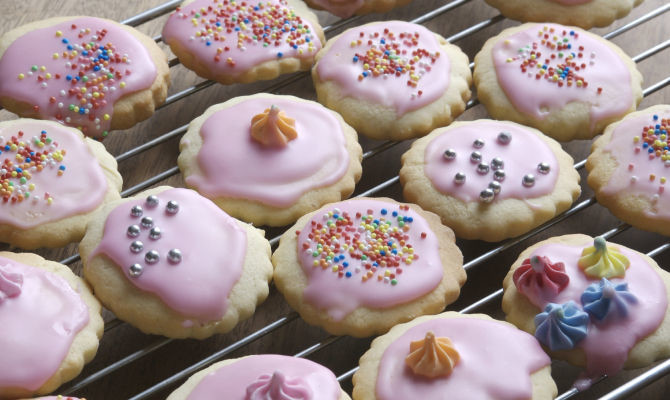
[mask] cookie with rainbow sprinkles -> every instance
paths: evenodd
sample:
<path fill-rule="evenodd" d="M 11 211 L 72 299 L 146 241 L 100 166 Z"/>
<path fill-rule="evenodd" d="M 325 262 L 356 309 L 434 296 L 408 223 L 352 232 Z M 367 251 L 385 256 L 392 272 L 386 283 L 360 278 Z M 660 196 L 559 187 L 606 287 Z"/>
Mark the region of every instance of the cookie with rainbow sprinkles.
<path fill-rule="evenodd" d="M 0 105 L 9 110 L 24 117 L 52 120 L 77 128 L 90 137 L 101 139 L 107 136 L 111 130 L 127 129 L 152 115 L 156 107 L 164 102 L 169 84 L 169 69 L 166 56 L 151 38 L 130 27 L 105 19 L 89 17 L 58 17 L 30 23 L 9 31 L 0 37 Z"/>
<path fill-rule="evenodd" d="M 348 30 L 328 41 L 325 47 L 318 53 L 312 75 L 319 102 L 339 113 L 358 133 L 374 139 L 401 140 L 425 135 L 435 128 L 447 125 L 465 110 L 466 103 L 470 96 L 471 73 L 467 56 L 456 46 L 450 44 L 443 38 L 420 25 L 399 21 L 372 22 Z"/>
<path fill-rule="evenodd" d="M 670 323 L 668 304 L 670 281 L 670 274 L 662 269 L 650 257 L 620 245 L 608 243 L 604 238 L 575 234 L 551 238 L 538 243 L 523 251 L 512 266 L 503 283 L 504 293 L 502 306 L 509 322 L 534 335 L 552 356 L 585 368 L 575 385 L 582 390 L 604 374 L 612 376 L 621 370 L 647 366 L 656 360 L 670 357 L 670 342 L 666 339 Z"/>
<path fill-rule="evenodd" d="M 248 1 L 226 0 L 185 0 L 168 19 L 162 33 L 162 37 L 182 64 L 200 76 L 223 84 L 242 83 L 271 79 L 283 74 L 309 69 L 312 65 L 316 54 L 326 40 L 316 17 L 301 0 L 254 0 Z"/>
<path fill-rule="evenodd" d="M 487 41 L 475 58 L 474 79 L 479 99 L 493 118 L 510 120 L 534 127 L 557 140 L 589 139 L 602 132 L 606 126 L 634 111 L 642 98 L 642 77 L 631 58 L 615 45 L 596 35 L 578 28 L 556 24 L 530 23 L 507 29 Z"/>
<path fill-rule="evenodd" d="M 587 29 L 594 27 L 606 27 L 616 20 L 624 17 L 629 14 L 633 7 L 641 4 L 644 0 L 484 0 L 490 5 L 499 9 L 502 14 L 509 18 L 524 22 L 554 22 L 566 25 L 572 25 Z"/>
<path fill-rule="evenodd" d="M 306 322 L 319 326 L 333 334 L 363 337 L 388 331 L 393 325 L 407 321 L 418 315 L 438 313 L 457 298 L 466 278 L 462 263 L 462 254 L 456 245 L 453 232 L 440 223 L 439 217 L 415 205 L 399 203 L 387 198 L 357 198 L 327 205 L 299 219 L 296 224 L 282 235 L 279 246 L 272 256 L 275 284 L 291 306 L 298 311 Z"/>

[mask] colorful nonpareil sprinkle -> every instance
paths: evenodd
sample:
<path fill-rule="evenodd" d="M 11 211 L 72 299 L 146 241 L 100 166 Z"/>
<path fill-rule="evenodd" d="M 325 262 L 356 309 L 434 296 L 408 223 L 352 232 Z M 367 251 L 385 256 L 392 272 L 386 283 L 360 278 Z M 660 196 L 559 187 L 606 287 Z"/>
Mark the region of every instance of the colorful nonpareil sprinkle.
<path fill-rule="evenodd" d="M 66 168 L 63 162 L 67 150 L 59 148 L 58 144 L 43 130 L 39 136 L 35 136 L 25 140 L 23 131 L 18 131 L 17 134 L 8 139 L 0 137 L 0 158 L 2 162 L 0 169 L 0 193 L 3 203 L 13 203 L 26 201 L 30 199 L 35 202 L 44 201 L 50 205 L 55 199 L 48 193 L 39 193 L 36 185 L 30 182 L 33 174 L 39 173 L 46 169 L 56 169 L 59 177 L 65 173 Z"/>
<path fill-rule="evenodd" d="M 313 256 L 313 267 L 331 271 L 341 278 L 359 277 L 362 282 L 376 280 L 394 286 L 399 284 L 403 269 L 411 266 L 412 262 L 419 259 L 410 241 L 413 218 L 407 216 L 408 206 L 400 205 L 382 209 L 377 213 L 371 209 L 364 212 L 358 212 L 353 215 L 335 208 L 323 214 L 321 223 L 315 219 L 304 229 L 309 229 L 308 239 L 298 244 L 301 250 Z M 420 232 L 421 240 L 426 237 L 425 232 Z M 361 266 L 350 267 L 350 263 Z"/>

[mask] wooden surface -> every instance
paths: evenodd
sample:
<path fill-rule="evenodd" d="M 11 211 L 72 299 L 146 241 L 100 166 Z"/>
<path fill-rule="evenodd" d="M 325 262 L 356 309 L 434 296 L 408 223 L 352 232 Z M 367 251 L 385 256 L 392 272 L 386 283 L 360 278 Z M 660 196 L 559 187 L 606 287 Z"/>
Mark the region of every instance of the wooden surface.
<path fill-rule="evenodd" d="M 290 313 L 290 309 L 273 287 L 270 296 L 252 318 L 242 323 L 230 333 L 202 341 L 192 340 L 172 341 L 158 350 L 111 373 L 74 394 L 93 399 L 122 399 L 131 397 Z M 104 143 L 113 155 L 119 155 L 187 123 L 211 105 L 237 95 L 260 92 L 285 81 L 285 76 L 272 81 L 243 85 L 222 86 L 217 84 L 161 109 L 150 119 L 129 130 L 114 132 Z M 582 233 L 598 235 L 620 224 L 607 210 L 596 204 L 549 229 L 468 270 L 468 281 L 459 300 L 449 310 L 459 310 L 500 288 L 502 279 L 510 264 L 522 249 L 544 238 L 565 233 Z M 99 0 L 76 1 L 68 0 L 30 0 L 22 2 L 3 0 L 0 16 L 0 33 L 27 22 L 53 16 L 89 15 L 122 20 L 163 3 L 167 0 L 141 0 L 106 2 Z M 261 353 L 295 354 L 329 337 L 323 330 L 309 326 L 297 318 L 268 335 L 228 354 L 225 358 Z M 145 335 L 125 323 L 106 330 L 98 355 L 75 382 L 137 351 L 162 342 L 164 338 Z M 178 136 L 119 163 L 126 190 L 177 165 Z M 471 0 L 462 6 L 426 21 L 426 26 L 447 38 L 473 25 L 498 15 L 497 11 L 487 6 L 483 0 Z M 670 38 L 670 13 L 666 13 L 613 39 L 627 53 L 634 56 Z M 308 357 L 329 366 L 337 376 L 357 365 L 357 360 L 369 345 L 369 340 L 342 338 Z M 398 174 L 400 156 L 410 143 L 401 143 L 364 161 L 364 173 L 355 193 L 361 193 Z M 450 1 L 416 0 L 409 5 L 384 15 L 374 15 L 349 21 L 346 28 L 365 21 L 396 19 L 412 20 Z M 670 50 L 665 50 L 639 63 L 647 87 L 670 76 Z M 613 239 L 646 253 L 666 242 L 668 238 L 630 228 Z M 517 22 L 503 19 L 476 33 L 456 41 L 472 59 L 487 38 Z M 173 67 L 170 95 L 203 81 L 180 65 Z M 589 391 L 575 398 L 595 398 L 641 372 L 625 372 L 596 385 Z M 276 91 L 315 99 L 312 83 L 304 74 L 297 74 L 294 82 Z M 667 0 L 647 0 L 626 18 L 607 28 L 594 30 L 601 35 L 664 5 Z M 562 394 L 580 371 L 561 362 L 555 362 L 553 372 Z M 670 390 L 670 381 L 662 380 L 633 395 L 638 399 L 663 399 Z M 497 245 L 482 242 L 458 240 L 467 262 Z M 670 87 L 666 87 L 646 97 L 639 108 L 670 102 Z M 588 154 L 590 142 L 577 141 L 564 145 L 578 162 Z M 162 16 L 140 26 L 140 30 L 152 36 L 158 35 L 167 16 Z M 77 252 L 74 245 L 62 250 L 38 252 L 53 260 L 60 260 Z M 458 120 L 470 120 L 487 116 L 485 109 L 479 104 L 466 112 Z M 499 299 L 478 310 L 502 319 Z M 376 194 L 402 199 L 398 183 Z M 159 183 L 183 187 L 182 176 L 178 174 Z M 176 385 L 171 385 L 149 398 L 164 398 Z M 325 13 L 318 14 L 324 26 L 337 20 Z M 669 265 L 670 251 L 656 258 L 662 266 Z M 361 138 L 364 151 L 381 144 Z M 592 197 L 592 192 L 583 184 L 582 200 Z M 0 110 L 0 120 L 14 119 L 14 115 Z M 267 238 L 274 238 L 281 230 L 267 230 Z M 349 392 L 351 384 L 347 379 L 343 385 Z M 79 262 L 71 266 L 79 272 Z"/>

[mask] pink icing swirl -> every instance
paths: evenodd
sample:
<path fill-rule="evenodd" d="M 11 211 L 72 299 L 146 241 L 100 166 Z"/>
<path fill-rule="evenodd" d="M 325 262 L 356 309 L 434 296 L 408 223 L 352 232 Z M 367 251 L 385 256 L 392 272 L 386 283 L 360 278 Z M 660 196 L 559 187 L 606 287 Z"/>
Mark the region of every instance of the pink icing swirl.
<path fill-rule="evenodd" d="M 532 393 L 531 374 L 550 364 L 550 360 L 534 337 L 509 325 L 494 321 L 471 318 L 441 318 L 437 317 L 412 327 L 388 346 L 382 355 L 376 382 L 376 395 L 378 400 L 404 400 L 409 399 L 438 400 L 461 397 L 467 393 L 467 399 L 496 399 L 501 400 L 530 399 Z M 429 379 L 415 375 L 410 368 L 405 365 L 405 356 L 411 342 L 423 338 L 427 331 L 433 331 L 436 336 L 449 337 L 458 349 L 460 360 L 457 366 L 447 378 Z"/>
<path fill-rule="evenodd" d="M 14 298 L 20 295 L 23 282 L 23 277 L 20 273 L 16 272 L 11 272 L 8 267 L 0 265 L 0 306 L 7 298 Z"/>
<path fill-rule="evenodd" d="M 513 273 L 513 280 L 519 292 L 526 294 L 547 291 L 554 295 L 560 293 L 568 284 L 570 280 L 568 275 L 565 272 L 565 266 L 562 262 L 552 263 L 547 257 L 535 256 L 536 257 L 526 259 L 518 269 Z"/>
<path fill-rule="evenodd" d="M 313 394 L 311 390 L 299 376 L 292 379 L 287 378 L 281 371 L 275 371 L 274 373 L 261 375 L 258 380 L 247 387 L 246 396 L 246 400 L 309 400 L 313 398 Z"/>
<path fill-rule="evenodd" d="M 306 359 L 277 355 L 256 355 L 239 359 L 208 374 L 200 381 L 189 395 L 187 400 L 207 400 L 220 397 L 223 392 L 227 400 L 337 400 L 340 396 L 341 390 L 337 381 L 331 371 L 320 365 Z M 250 397 L 249 389 L 265 385 L 258 385 L 259 379 L 264 382 L 268 380 L 272 381 L 274 376 L 276 382 L 274 388 L 282 387 L 287 389 L 286 385 L 294 387 L 285 391 L 283 397 L 269 397 L 261 391 L 260 397 Z M 280 382 L 281 377 L 293 377 L 285 378 L 282 385 L 277 386 Z M 301 390 L 295 387 L 300 385 Z"/>
<path fill-rule="evenodd" d="M 333 184 L 345 174 L 349 161 L 345 138 L 340 123 L 328 109 L 316 103 L 297 101 L 289 97 L 274 96 L 270 98 L 255 97 L 216 112 L 207 118 L 200 130 L 203 142 L 197 160 L 203 175 L 190 175 L 186 177 L 186 183 L 209 197 L 221 196 L 248 199 L 278 207 L 290 206 L 309 190 Z M 250 122 L 253 116 L 272 106 L 276 106 L 294 119 L 298 136 L 282 148 L 268 148 L 250 138 Z"/>
<path fill-rule="evenodd" d="M 0 97 L 11 98 L 33 106 L 31 115 L 44 119 L 54 120 L 79 129 L 89 136 L 99 138 L 106 136 L 110 128 L 115 102 L 124 96 L 150 87 L 158 73 L 148 51 L 132 34 L 113 22 L 97 18 L 83 17 L 73 19 L 44 28 L 32 30 L 15 40 L 0 58 Z"/>
<path fill-rule="evenodd" d="M 19 294 L 11 295 L 0 302 L 0 379 L 0 387 L 16 387 L 34 391 L 43 385 L 52 375 L 56 373 L 67 354 L 76 334 L 87 325 L 89 318 L 88 308 L 77 292 L 70 286 L 66 280 L 53 273 L 0 256 L 0 283 L 7 277 L 15 283 L 22 280 Z"/>
<path fill-rule="evenodd" d="M 241 275 L 247 247 L 246 231 L 235 221 L 213 203 L 190 189 L 167 189 L 152 198 L 134 200 L 122 203 L 109 213 L 101 242 L 91 254 L 90 258 L 103 254 L 112 260 L 132 284 L 141 290 L 156 294 L 167 305 L 183 316 L 207 322 L 221 318 L 227 310 L 229 293 Z"/>
<path fill-rule="evenodd" d="M 499 84 L 515 108 L 521 112 L 539 119 L 545 118 L 549 113 L 561 109 L 571 102 L 582 102 L 590 107 L 590 122 L 592 131 L 598 121 L 624 112 L 631 107 L 633 100 L 631 84 L 631 74 L 619 55 L 604 43 L 602 39 L 580 29 L 556 24 L 533 24 L 530 28 L 506 37 L 496 43 L 493 49 L 493 59 Z"/>
<path fill-rule="evenodd" d="M 371 24 L 347 30 L 333 43 L 328 51 L 320 59 L 316 66 L 320 81 L 333 81 L 344 96 L 370 101 L 394 108 L 398 116 L 431 103 L 441 97 L 447 89 L 450 81 L 450 62 L 434 33 L 422 26 L 400 21 L 388 21 L 383 23 Z M 378 75 L 372 69 L 366 70 L 363 64 L 370 64 L 379 57 L 378 71 L 384 71 Z M 419 61 L 410 60 L 414 57 Z"/>
<path fill-rule="evenodd" d="M 162 35 L 166 43 L 172 46 L 176 43 L 183 47 L 196 58 L 198 63 L 203 65 L 215 75 L 226 75 L 237 76 L 264 62 L 292 57 L 302 59 L 312 58 L 321 47 L 321 43 L 310 22 L 296 14 L 286 0 L 254 0 L 246 1 L 224 0 L 196 0 L 177 10 L 170 16 L 163 30 Z"/>

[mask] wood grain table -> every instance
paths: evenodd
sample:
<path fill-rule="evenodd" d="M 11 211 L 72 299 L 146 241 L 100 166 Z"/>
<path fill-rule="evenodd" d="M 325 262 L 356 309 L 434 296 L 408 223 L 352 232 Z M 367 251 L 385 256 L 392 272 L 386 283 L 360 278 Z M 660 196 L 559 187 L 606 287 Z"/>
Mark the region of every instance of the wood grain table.
<path fill-rule="evenodd" d="M 105 319 L 110 320 L 97 355 L 73 384 L 91 382 L 73 393 L 91 400 L 131 398 L 157 384 L 165 383 L 142 398 L 161 399 L 184 380 L 177 374 L 188 375 L 183 370 L 217 353 L 223 358 L 262 353 L 296 354 L 310 348 L 308 357 L 329 367 L 339 376 L 357 365 L 358 358 L 369 346 L 370 339 L 333 338 L 320 329 L 309 326 L 297 317 L 274 289 L 252 318 L 239 324 L 232 332 L 205 340 L 167 340 L 161 337 L 145 335 L 127 324 L 117 322 L 109 312 Z M 136 191 L 138 185 L 156 183 L 184 187 L 182 176 L 175 171 L 180 131 L 173 131 L 188 123 L 211 105 L 239 95 L 268 91 L 315 99 L 312 83 L 307 74 L 299 73 L 266 82 L 226 86 L 215 84 L 159 109 L 153 117 L 129 130 L 113 132 L 104 143 L 111 153 L 122 157 L 119 167 L 124 179 L 124 190 Z M 486 5 L 483 0 L 416 0 L 409 5 L 386 14 L 354 18 L 335 25 L 329 35 L 363 22 L 394 19 L 413 20 L 418 19 L 431 30 L 454 40 L 472 59 L 485 40 L 517 22 L 501 18 L 496 10 Z M 619 226 L 620 222 L 601 206 L 588 203 L 593 193 L 583 182 L 583 193 L 578 202 L 586 201 L 587 206 L 570 217 L 541 232 L 523 240 L 471 267 L 461 297 L 449 310 L 460 310 L 499 289 L 506 271 L 522 249 L 544 238 L 567 233 L 581 233 L 597 235 Z M 107 1 L 39 0 L 15 1 L 3 0 L 0 15 L 0 33 L 27 22 L 53 16 L 80 15 L 98 16 L 120 21 L 162 4 L 168 0 Z M 615 36 L 612 40 L 634 57 L 670 39 L 670 11 Z M 398 176 L 400 155 L 409 147 L 410 142 L 401 142 L 365 160 L 363 177 L 355 193 L 362 193 Z M 645 79 L 644 88 L 670 77 L 670 50 L 665 49 L 637 63 Z M 615 240 L 645 253 L 668 242 L 668 238 L 631 228 L 616 235 Z M 170 95 L 178 94 L 204 81 L 180 65 L 172 67 Z M 582 399 L 596 398 L 639 374 L 640 370 L 624 372 L 595 385 L 592 389 L 573 398 Z M 604 35 L 667 4 L 667 0 L 647 0 L 627 17 L 606 28 L 592 31 Z M 559 394 L 568 389 L 580 370 L 561 362 L 553 362 L 553 374 L 559 385 Z M 631 396 L 637 399 L 666 399 L 670 391 L 670 380 L 662 379 Z M 467 262 L 501 244 L 458 240 Z M 664 87 L 646 96 L 639 108 L 670 102 L 670 87 Z M 578 161 L 584 159 L 590 147 L 590 141 L 573 141 L 563 146 Z M 60 250 L 43 250 L 38 252 L 51 260 L 62 260 L 77 253 L 76 245 L 72 245 Z M 139 25 L 138 29 L 152 36 L 158 36 L 166 19 L 164 15 Z M 503 319 L 499 297 L 474 310 Z M 376 196 L 389 196 L 402 201 L 399 183 L 391 183 L 388 187 L 375 191 Z M 458 120 L 471 120 L 488 116 L 482 105 L 476 105 L 464 113 Z M 319 17 L 324 27 L 339 20 L 320 11 Z M 360 138 L 365 152 L 384 144 Z M 670 251 L 656 257 L 662 267 L 670 265 Z M 267 229 L 266 236 L 271 239 L 281 233 L 283 229 Z M 0 121 L 17 118 L 3 109 L 0 113 Z M 158 143 L 142 151 L 133 150 L 153 141 Z M 348 392 L 351 388 L 351 379 L 344 379 L 343 384 Z M 70 265 L 77 273 L 82 267 L 76 262 Z M 61 389 L 65 393 L 71 386 L 71 382 Z M 165 178 L 146 182 L 156 176 Z M 166 52 L 173 58 L 168 49 L 161 43 Z"/>

